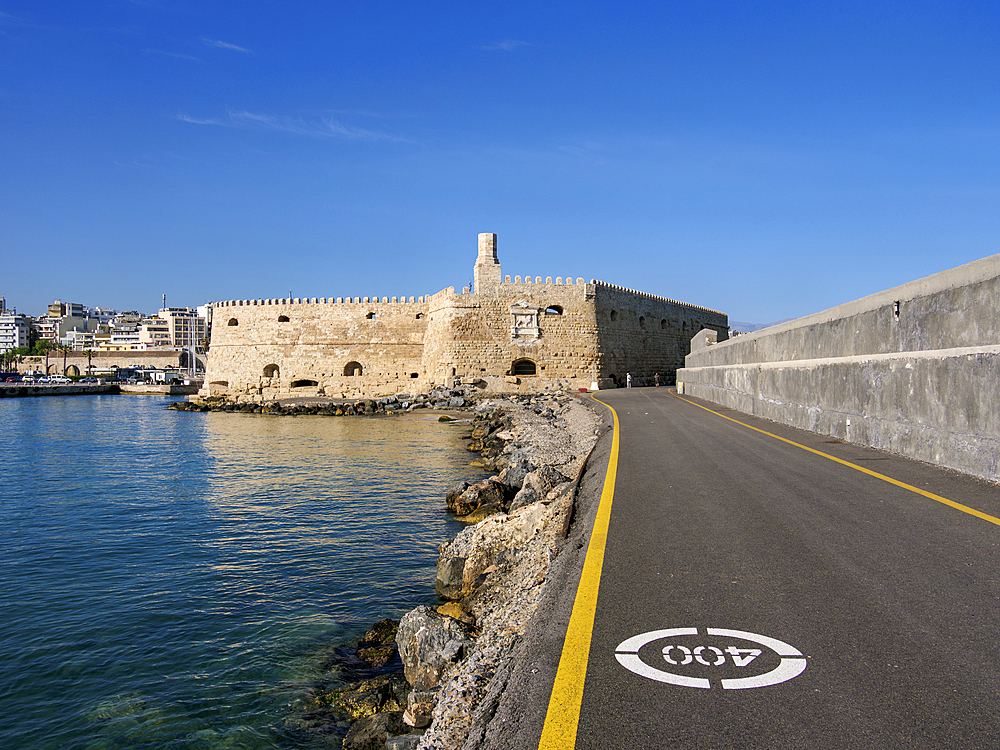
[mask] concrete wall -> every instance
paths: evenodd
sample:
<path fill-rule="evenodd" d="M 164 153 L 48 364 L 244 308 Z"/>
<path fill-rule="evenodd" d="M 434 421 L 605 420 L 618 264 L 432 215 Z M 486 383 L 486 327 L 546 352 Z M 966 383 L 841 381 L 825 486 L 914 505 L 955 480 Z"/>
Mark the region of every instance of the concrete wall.
<path fill-rule="evenodd" d="M 1000 479 L 1000 255 L 996 255 L 800 319 L 720 343 L 694 347 L 677 379 L 682 392 L 768 419 L 920 459 L 993 480 Z"/>

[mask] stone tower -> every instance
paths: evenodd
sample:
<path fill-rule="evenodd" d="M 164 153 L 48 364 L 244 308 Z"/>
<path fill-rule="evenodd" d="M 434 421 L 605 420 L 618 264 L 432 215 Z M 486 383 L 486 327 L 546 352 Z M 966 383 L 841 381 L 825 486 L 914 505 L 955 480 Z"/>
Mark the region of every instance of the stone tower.
<path fill-rule="evenodd" d="M 479 233 L 478 238 L 478 256 L 474 268 L 474 286 L 473 293 L 478 294 L 497 293 L 501 282 L 501 267 L 497 255 L 497 235 L 493 233 Z"/>

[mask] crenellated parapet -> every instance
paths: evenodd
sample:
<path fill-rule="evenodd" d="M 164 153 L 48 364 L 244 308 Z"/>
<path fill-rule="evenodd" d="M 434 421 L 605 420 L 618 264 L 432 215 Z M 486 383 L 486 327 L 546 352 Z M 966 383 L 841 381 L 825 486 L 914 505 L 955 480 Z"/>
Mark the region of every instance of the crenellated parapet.
<path fill-rule="evenodd" d="M 212 303 L 213 308 L 264 306 L 315 305 L 370 304 L 424 304 L 425 297 L 399 297 L 338 297 L 271 299 L 237 300 L 229 300 Z"/>
<path fill-rule="evenodd" d="M 729 327 L 726 316 L 710 309 L 581 277 L 502 276 L 494 234 L 480 234 L 473 286 L 457 290 L 452 286 L 424 296 L 364 296 L 226 300 L 214 303 L 213 327 L 207 379 L 208 391 L 259 400 L 295 395 L 357 396 L 392 393 L 463 381 L 496 390 L 536 390 L 547 385 L 574 388 L 609 385 L 628 372 L 636 382 L 660 374 L 666 383 L 687 352 L 690 329 L 708 325 L 724 340 Z"/>
<path fill-rule="evenodd" d="M 725 315 L 725 313 L 709 308 L 656 295 L 601 281 L 593 280 L 590 282 L 597 287 L 622 293 L 626 295 L 631 295 L 643 299 L 656 301 L 717 315 Z"/>
<path fill-rule="evenodd" d="M 586 284 L 585 280 L 581 277 L 576 278 L 575 283 L 572 277 L 566 277 L 565 284 L 562 277 L 556 277 L 554 281 L 552 277 L 548 276 L 544 278 L 540 276 L 533 277 L 529 275 L 524 276 L 522 281 L 522 276 L 515 276 L 512 282 L 510 274 L 504 277 L 504 284 L 527 285 L 539 286 L 542 285 L 570 286 L 574 285 L 581 286 Z"/>

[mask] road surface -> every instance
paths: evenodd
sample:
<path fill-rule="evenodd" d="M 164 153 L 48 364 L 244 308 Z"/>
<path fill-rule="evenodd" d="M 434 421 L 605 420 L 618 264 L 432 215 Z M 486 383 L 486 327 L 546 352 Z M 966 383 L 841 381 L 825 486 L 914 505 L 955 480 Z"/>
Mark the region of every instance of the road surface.
<path fill-rule="evenodd" d="M 578 527 L 553 569 L 554 584 L 511 672 L 501 675 L 493 720 L 479 742 L 482 748 L 594 749 L 741 748 L 990 748 L 1000 746 L 1000 487 L 957 473 L 757 419 L 658 387 L 596 393 L 620 418 L 616 463 L 610 434 L 602 439 L 582 484 Z M 589 543 L 601 537 L 602 517 L 608 519 L 604 555 Z M 609 466 L 615 470 L 611 495 L 604 489 Z"/>

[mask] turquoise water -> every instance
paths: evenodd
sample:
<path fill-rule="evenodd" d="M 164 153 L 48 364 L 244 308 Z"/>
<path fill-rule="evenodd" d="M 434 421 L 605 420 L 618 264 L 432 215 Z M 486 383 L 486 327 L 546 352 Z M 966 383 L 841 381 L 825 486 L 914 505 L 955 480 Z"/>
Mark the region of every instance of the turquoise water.
<path fill-rule="evenodd" d="M 328 678 L 330 648 L 353 640 L 374 621 L 432 601 L 436 547 L 460 527 L 444 513 L 444 492 L 459 480 L 476 476 L 458 435 L 463 429 L 428 419 L 379 419 L 211 414 L 167 411 L 169 399 L 134 395 L 8 399 L 0 401 L 0 729 L 0 747 L 9 750 L 156 748 L 329 748 L 322 738 L 295 729 L 295 714 L 311 686 Z"/>

